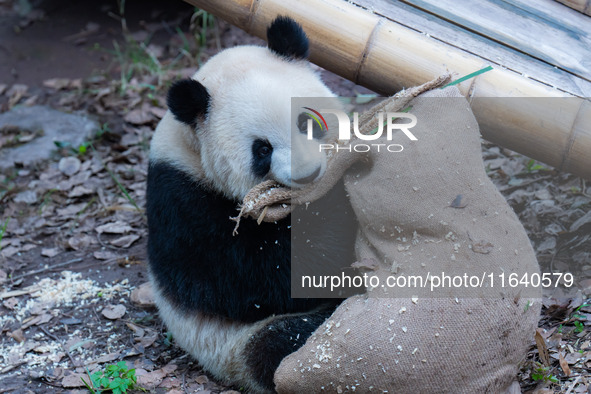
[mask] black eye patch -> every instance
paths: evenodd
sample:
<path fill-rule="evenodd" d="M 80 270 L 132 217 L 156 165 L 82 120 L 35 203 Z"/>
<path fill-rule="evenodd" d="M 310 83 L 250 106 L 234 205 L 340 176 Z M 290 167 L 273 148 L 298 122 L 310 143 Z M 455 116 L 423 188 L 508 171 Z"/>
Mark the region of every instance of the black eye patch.
<path fill-rule="evenodd" d="M 256 139 L 252 145 L 252 169 L 254 174 L 262 178 L 270 171 L 272 154 L 273 150 L 272 145 L 266 140 L 260 139 Z"/>
<path fill-rule="evenodd" d="M 321 139 L 326 135 L 326 130 L 320 126 L 316 120 L 306 113 L 299 113 L 297 120 L 297 126 L 299 131 L 304 134 L 307 134 L 308 130 L 308 120 L 311 120 L 312 124 L 313 136 L 314 139 Z"/>

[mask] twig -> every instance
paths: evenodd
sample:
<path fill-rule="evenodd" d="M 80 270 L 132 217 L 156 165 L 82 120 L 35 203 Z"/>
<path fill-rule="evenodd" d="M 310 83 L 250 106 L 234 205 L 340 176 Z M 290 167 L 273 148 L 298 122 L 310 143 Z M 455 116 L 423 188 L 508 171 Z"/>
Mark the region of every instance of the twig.
<path fill-rule="evenodd" d="M 28 363 L 25 361 L 21 361 L 17 363 L 9 366 L 1 370 L 0 369 L 0 374 L 4 374 L 12 370 L 21 366 L 22 365 Z"/>
<path fill-rule="evenodd" d="M 545 180 L 551 179 L 553 177 L 550 175 L 546 175 L 548 176 L 543 176 L 520 184 L 518 185 L 511 186 L 505 189 L 500 190 L 501 193 L 510 193 L 514 191 L 534 183 Z"/>
<path fill-rule="evenodd" d="M 76 368 L 82 365 L 80 365 L 80 364 L 75 361 L 69 351 L 66 347 L 65 344 L 62 343 L 61 345 L 64 351 L 72 363 L 72 365 L 75 369 Z"/>
<path fill-rule="evenodd" d="M 39 286 L 32 286 L 25 289 L 21 290 L 10 291 L 0 294 L 0 299 L 15 297 L 32 293 L 41 289 Z"/>
<path fill-rule="evenodd" d="M 125 248 L 116 247 L 112 245 L 106 244 L 101 238 L 101 234 L 103 233 L 97 233 L 97 239 L 100 245 L 106 248 L 114 250 L 121 250 Z"/>
<path fill-rule="evenodd" d="M 580 379 L 582 377 L 579 375 L 569 387 L 565 394 L 570 394 L 571 392 L 574 388 Z"/>
<path fill-rule="evenodd" d="M 50 270 L 68 265 L 75 263 L 80 262 L 84 259 L 81 258 L 77 258 L 64 262 L 56 264 L 26 273 L 16 277 L 12 278 L 12 280 L 16 280 L 33 275 L 49 271 Z"/>
<path fill-rule="evenodd" d="M 58 337 L 52 334 L 47 330 L 43 327 L 39 325 L 40 326 L 37 326 L 43 333 L 52 339 L 56 341 L 58 341 Z"/>
<path fill-rule="evenodd" d="M 184 392 L 184 393 L 188 394 L 188 391 L 186 387 L 186 375 L 187 371 L 185 371 L 182 376 L 182 382 L 181 386 Z"/>

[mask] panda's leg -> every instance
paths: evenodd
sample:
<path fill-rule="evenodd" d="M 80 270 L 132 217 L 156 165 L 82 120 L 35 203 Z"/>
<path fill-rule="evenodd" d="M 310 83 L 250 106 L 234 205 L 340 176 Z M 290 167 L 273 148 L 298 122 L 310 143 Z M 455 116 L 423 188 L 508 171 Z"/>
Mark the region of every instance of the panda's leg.
<path fill-rule="evenodd" d="M 273 380 L 275 372 L 283 358 L 299 349 L 316 329 L 334 312 L 336 306 L 332 305 L 313 312 L 294 315 L 281 315 L 270 319 L 263 327 L 253 334 L 244 349 L 243 354 L 247 367 L 251 372 L 252 377 L 258 386 L 274 392 L 274 384 Z"/>

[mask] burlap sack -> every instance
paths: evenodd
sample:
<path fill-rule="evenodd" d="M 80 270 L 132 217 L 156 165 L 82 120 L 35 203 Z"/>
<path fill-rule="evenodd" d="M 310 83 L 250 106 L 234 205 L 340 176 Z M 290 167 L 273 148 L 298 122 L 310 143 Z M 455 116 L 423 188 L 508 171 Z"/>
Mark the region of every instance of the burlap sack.
<path fill-rule="evenodd" d="M 501 393 L 514 381 L 520 362 L 532 340 L 539 317 L 541 293 L 539 289 L 507 281 L 513 272 L 520 280 L 524 275 L 539 274 L 539 268 L 526 233 L 512 210 L 486 175 L 481 156 L 478 127 L 467 102 L 455 87 L 431 91 L 416 98 L 410 104 L 419 124 L 411 130 L 419 141 L 404 144 L 404 151 L 397 154 L 370 153 L 343 178 L 360 225 L 356 246 L 357 260 L 377 262 L 377 270 L 370 273 L 379 277 L 382 284 L 389 277 L 466 274 L 481 277 L 481 286 L 443 289 L 395 288 L 374 288 L 363 295 L 348 298 L 309 339 L 303 347 L 283 360 L 275 375 L 276 390 L 281 393 L 352 392 L 427 393 Z M 355 159 L 332 160 L 340 167 L 348 167 Z M 501 284 L 501 275 L 505 275 L 505 283 Z"/>

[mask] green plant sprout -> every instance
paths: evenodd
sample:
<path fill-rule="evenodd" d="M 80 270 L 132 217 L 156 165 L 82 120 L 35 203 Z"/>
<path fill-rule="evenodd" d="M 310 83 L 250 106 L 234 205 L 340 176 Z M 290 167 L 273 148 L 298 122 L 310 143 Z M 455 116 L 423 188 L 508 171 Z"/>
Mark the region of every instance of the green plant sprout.
<path fill-rule="evenodd" d="M 89 383 L 82 378 L 81 379 L 87 389 L 93 394 L 97 394 L 110 391 L 114 394 L 118 394 L 127 393 L 127 390 L 140 390 L 146 392 L 145 389 L 137 385 L 137 378 L 135 374 L 135 369 L 128 369 L 127 365 L 125 361 L 120 361 L 116 364 L 111 364 L 106 366 L 104 370 L 95 371 L 91 376 L 87 369 L 87 374 L 89 378 Z"/>
<path fill-rule="evenodd" d="M 531 374 L 532 379 L 535 381 L 541 381 L 545 383 L 557 383 L 559 382 L 558 378 L 550 373 L 550 367 L 546 367 L 540 364 L 541 363 L 536 363 L 535 367 Z"/>
<path fill-rule="evenodd" d="M 587 307 L 590 305 L 588 304 L 582 304 L 574 310 L 571 316 L 571 319 L 577 319 L 573 322 L 575 326 L 575 331 L 576 333 L 580 333 L 584 331 L 584 324 L 579 320 L 584 319 L 586 317 L 578 313 L 583 307 Z"/>
<path fill-rule="evenodd" d="M 6 231 L 7 226 L 9 222 L 10 218 L 7 218 L 2 227 L 1 229 L 0 227 L 0 242 L 1 242 Z M 2 248 L 1 244 L 0 243 L 0 252 Z"/>
<path fill-rule="evenodd" d="M 534 159 L 530 159 L 526 165 L 526 170 L 529 174 L 530 173 L 541 170 L 547 170 L 547 168 L 539 164 L 536 164 L 535 160 Z"/>

